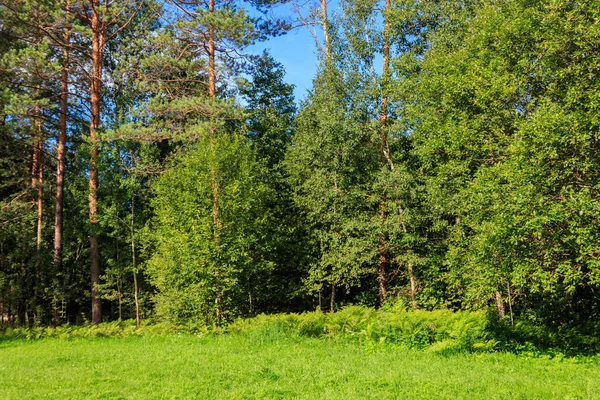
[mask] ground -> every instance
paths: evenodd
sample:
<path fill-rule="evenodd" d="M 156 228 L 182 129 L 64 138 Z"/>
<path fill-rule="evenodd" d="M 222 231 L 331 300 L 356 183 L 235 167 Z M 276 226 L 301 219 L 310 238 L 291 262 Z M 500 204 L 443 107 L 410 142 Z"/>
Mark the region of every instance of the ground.
<path fill-rule="evenodd" d="M 413 350 L 387 346 L 367 346 L 356 343 L 331 342 L 325 339 L 260 338 L 238 335 L 209 336 L 172 335 L 119 338 L 99 338 L 20 340 L 5 340 L 0 343 L 0 399 L 186 399 L 190 398 L 209 399 L 395 399 L 417 398 L 422 399 L 467 399 L 600 398 L 600 369 L 597 361 L 590 359 L 567 359 L 531 358 L 521 355 L 494 353 L 442 355 L 425 350 Z"/>

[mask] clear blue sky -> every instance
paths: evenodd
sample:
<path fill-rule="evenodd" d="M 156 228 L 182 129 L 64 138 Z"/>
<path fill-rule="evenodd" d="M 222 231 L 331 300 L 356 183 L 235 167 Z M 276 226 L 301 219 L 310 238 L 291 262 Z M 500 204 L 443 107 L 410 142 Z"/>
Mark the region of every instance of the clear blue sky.
<path fill-rule="evenodd" d="M 306 27 L 300 27 L 295 30 L 281 37 L 273 38 L 265 42 L 254 45 L 249 50 L 254 53 L 260 53 L 266 48 L 272 56 L 286 68 L 286 82 L 296 85 L 295 94 L 297 102 L 306 97 L 306 93 L 312 86 L 312 79 L 314 78 L 317 68 L 317 51 L 315 47 L 315 41 L 309 32 Z M 293 9 L 290 5 L 279 6 L 274 13 L 279 16 L 289 15 L 293 18 L 296 18 Z M 330 0 L 328 3 L 328 12 L 331 17 L 337 10 L 337 0 Z M 317 29 L 317 33 L 321 35 L 320 29 Z"/>

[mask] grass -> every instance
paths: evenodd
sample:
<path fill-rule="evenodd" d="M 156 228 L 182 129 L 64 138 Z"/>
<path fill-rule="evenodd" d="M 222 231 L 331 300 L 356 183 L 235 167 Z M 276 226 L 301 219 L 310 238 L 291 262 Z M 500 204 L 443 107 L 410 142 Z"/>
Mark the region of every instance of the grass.
<path fill-rule="evenodd" d="M 361 399 L 428 398 L 469 399 L 600 398 L 600 369 L 596 358 L 563 359 L 531 358 L 508 353 L 459 353 L 444 355 L 431 350 L 418 350 L 387 344 L 367 347 L 359 342 L 339 341 L 281 334 L 263 335 L 210 335 L 168 334 L 164 336 L 133 336 L 117 338 L 43 338 L 38 340 L 8 339 L 0 342 L 0 399 L 88 399 L 189 399 L 272 399 L 283 398 L 312 399 Z"/>

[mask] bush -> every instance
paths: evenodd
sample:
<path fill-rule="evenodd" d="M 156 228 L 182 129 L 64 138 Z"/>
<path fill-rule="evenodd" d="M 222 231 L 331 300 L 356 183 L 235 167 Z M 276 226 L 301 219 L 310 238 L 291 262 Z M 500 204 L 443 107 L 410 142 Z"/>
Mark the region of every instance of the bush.
<path fill-rule="evenodd" d="M 112 337 L 151 336 L 163 336 L 169 334 L 179 333 L 200 334 L 210 333 L 208 328 L 191 324 L 185 325 L 177 325 L 163 322 L 157 323 L 151 320 L 142 321 L 140 328 L 137 328 L 134 320 L 127 320 L 125 321 L 117 321 L 95 325 L 88 324 L 84 325 L 71 325 L 67 324 L 57 327 L 11 328 L 6 328 L 4 332 L 0 336 L 0 340 L 23 339 L 59 338 L 65 339 L 69 338 Z"/>
<path fill-rule="evenodd" d="M 564 326 L 554 329 L 526 320 L 518 320 L 513 327 L 509 321 L 498 319 L 495 313 L 441 310 L 429 311 L 400 309 L 392 307 L 378 310 L 362 306 L 350 306 L 332 314 L 326 314 L 320 311 L 297 314 L 262 314 L 252 318 L 238 319 L 224 328 L 206 326 L 190 320 L 185 324 L 145 320 L 138 329 L 133 320 L 112 322 L 94 325 L 24 328 L 8 328 L 0 332 L 0 340 L 25 339 L 29 340 L 49 337 L 66 338 L 153 336 L 162 336 L 172 334 L 216 335 L 223 334 L 241 334 L 260 342 L 271 342 L 279 340 L 283 337 L 300 340 L 310 338 L 352 342 L 360 344 L 366 351 L 378 351 L 389 345 L 397 345 L 446 355 L 461 352 L 504 351 L 536 357 L 556 357 L 600 354 L 599 324 L 590 323 L 584 327 Z"/>
<path fill-rule="evenodd" d="M 227 331 L 259 337 L 263 335 L 271 335 L 275 332 L 289 336 L 294 335 L 309 337 L 318 337 L 339 340 L 353 340 L 361 343 L 368 348 L 380 347 L 387 343 L 407 346 L 411 348 L 426 348 L 435 343 L 444 343 L 444 350 L 463 351 L 490 350 L 496 343 L 490 338 L 487 329 L 487 318 L 484 312 L 422 311 L 377 310 L 360 306 L 349 306 L 334 314 L 325 314 L 319 311 L 296 314 L 261 315 L 250 319 L 239 319 L 228 326 Z"/>
<path fill-rule="evenodd" d="M 497 349 L 499 350 L 536 356 L 541 355 L 559 356 L 566 355 L 570 356 L 596 354 L 600 353 L 600 338 L 598 334 L 600 327 L 600 323 L 591 321 L 583 325 L 565 325 L 554 327 L 524 318 L 515 322 L 513 327 L 507 319 L 499 319 L 496 314 L 490 313 L 488 329 L 491 335 L 498 343 Z"/>

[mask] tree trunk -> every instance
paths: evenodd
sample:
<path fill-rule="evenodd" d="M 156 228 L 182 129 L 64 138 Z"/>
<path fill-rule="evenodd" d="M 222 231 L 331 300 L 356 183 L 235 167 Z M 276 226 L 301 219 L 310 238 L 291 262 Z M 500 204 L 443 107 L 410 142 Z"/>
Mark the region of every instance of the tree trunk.
<path fill-rule="evenodd" d="M 412 264 L 408 263 L 408 270 L 410 281 L 410 288 L 411 302 L 412 308 L 416 310 L 417 309 L 416 296 L 416 280 L 415 278 Z"/>
<path fill-rule="evenodd" d="M 385 209 L 384 198 L 382 198 L 378 204 L 379 212 L 380 226 L 381 232 L 379 236 L 379 241 L 378 245 L 379 257 L 377 266 L 378 288 L 378 304 L 380 308 L 383 305 L 387 291 L 387 285 L 386 270 L 388 261 L 385 229 L 383 225 L 385 217 Z"/>
<path fill-rule="evenodd" d="M 505 316 L 505 305 L 501 295 L 499 291 L 495 291 L 495 299 L 498 312 L 500 318 L 504 318 Z"/>
<path fill-rule="evenodd" d="M 37 194 L 36 199 L 37 212 L 36 217 L 37 222 L 36 231 L 36 249 L 39 259 L 41 249 L 42 241 L 43 215 L 43 138 L 41 130 L 41 121 L 38 119 L 35 124 L 37 137 L 36 148 L 35 152 L 37 153 L 36 168 L 33 179 L 32 185 L 36 190 Z"/>
<path fill-rule="evenodd" d="M 140 328 L 140 316 L 139 295 L 139 291 L 137 279 L 137 273 L 135 269 L 134 269 L 133 273 L 134 287 L 134 299 L 135 303 L 136 319 L 136 327 Z"/>
<path fill-rule="evenodd" d="M 209 94 L 210 98 L 215 98 L 216 94 L 216 74 L 215 51 L 215 29 L 212 23 L 209 27 L 208 43 L 209 79 Z M 215 8 L 215 0 L 209 0 L 209 4 L 208 11 L 210 15 L 214 14 Z"/>
<path fill-rule="evenodd" d="M 139 329 L 140 324 L 140 320 L 139 303 L 138 296 L 139 292 L 137 280 L 136 263 L 135 243 L 134 226 L 135 209 L 134 196 L 132 196 L 131 234 L 131 240 L 132 262 L 133 271 L 134 287 L 134 296 L 136 316 L 136 325 Z"/>
<path fill-rule="evenodd" d="M 44 179 L 43 173 L 44 171 L 43 148 L 43 143 L 44 141 L 41 128 L 41 120 L 38 120 L 36 124 L 38 131 L 38 152 L 39 156 L 38 165 L 37 190 L 37 218 L 36 253 L 37 251 L 35 266 L 34 277 L 33 298 L 30 307 L 30 318 L 29 323 L 32 327 L 34 323 L 34 317 L 35 311 L 40 302 L 39 298 L 40 274 L 42 251 L 43 216 L 43 197 L 44 191 L 43 187 Z"/>
<path fill-rule="evenodd" d="M 67 0 L 65 6 L 65 25 L 63 38 L 65 45 L 63 49 L 63 64 L 61 78 L 60 112 L 59 125 L 59 132 L 57 144 L 55 212 L 53 259 L 57 282 L 54 295 L 54 325 L 58 327 L 61 323 L 61 300 L 63 287 L 62 274 L 62 247 L 63 225 L 64 186 L 67 128 L 68 96 L 69 62 L 70 64 L 68 47 L 70 40 L 70 28 L 68 28 L 70 12 L 70 2 Z"/>
<path fill-rule="evenodd" d="M 509 309 L 511 321 L 511 326 L 515 327 L 514 326 L 514 319 L 512 307 L 512 296 L 511 291 L 510 282 L 507 278 L 507 289 L 508 299 Z"/>
<path fill-rule="evenodd" d="M 29 317 L 29 324 L 33 325 L 33 313 L 38 303 L 38 290 L 40 278 L 40 267 L 42 254 L 41 249 L 42 244 L 43 222 L 43 146 L 44 140 L 42 132 L 42 126 L 40 110 L 37 105 L 34 110 L 33 125 L 35 133 L 35 140 L 31 172 L 31 186 L 36 192 L 35 198 L 36 212 L 36 225 L 35 229 L 36 235 L 36 253 L 35 260 L 33 264 L 33 271 L 24 271 L 25 275 L 25 284 L 28 290 L 31 290 L 31 297 L 27 303 L 26 312 Z M 19 323 L 24 324 L 24 319 Z"/>
<path fill-rule="evenodd" d="M 23 301 L 20 301 L 17 310 L 17 325 L 21 327 L 24 327 L 26 323 L 26 305 L 25 300 L 21 300 Z"/>
<path fill-rule="evenodd" d="M 123 302 L 122 287 L 122 280 L 121 278 L 117 278 L 117 287 L 118 307 L 118 312 L 119 318 L 118 316 L 119 321 L 122 321 L 122 306 Z"/>
<path fill-rule="evenodd" d="M 330 307 L 330 313 L 334 313 L 335 311 L 335 284 L 332 284 L 331 286 L 331 290 Z"/>
<path fill-rule="evenodd" d="M 102 67 L 103 49 L 105 37 L 105 25 L 98 14 L 99 1 L 92 1 L 92 8 L 91 24 L 92 32 L 92 39 L 90 100 L 91 110 L 90 133 L 90 159 L 89 182 L 89 195 L 88 199 L 89 205 L 90 237 L 90 271 L 92 290 L 91 300 L 92 304 L 92 323 L 97 324 L 101 322 L 101 300 L 98 286 L 100 282 L 100 257 L 97 234 L 97 204 L 98 172 L 97 168 L 98 158 L 98 145 L 97 130 L 100 124 L 100 113 L 102 78 Z"/>

